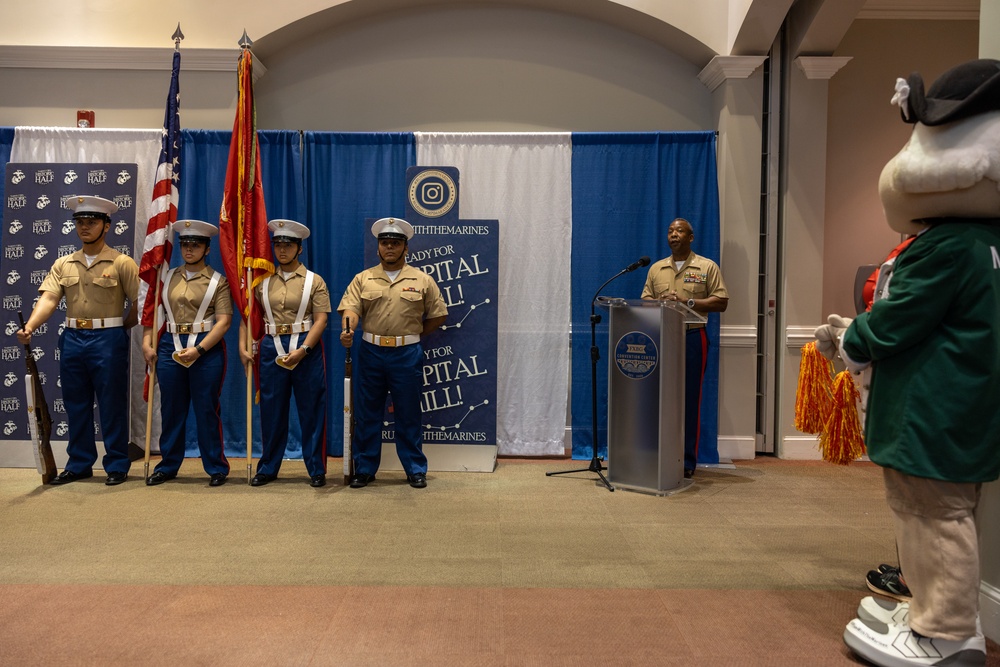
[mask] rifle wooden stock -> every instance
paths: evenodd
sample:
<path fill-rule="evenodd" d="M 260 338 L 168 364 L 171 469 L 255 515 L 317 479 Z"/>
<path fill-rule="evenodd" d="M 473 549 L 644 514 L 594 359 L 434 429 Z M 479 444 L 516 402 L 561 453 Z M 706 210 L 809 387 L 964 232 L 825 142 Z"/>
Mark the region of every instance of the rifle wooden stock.
<path fill-rule="evenodd" d="M 36 363 L 30 344 L 25 344 L 25 360 L 28 374 L 25 379 L 27 387 L 26 392 L 28 405 L 29 421 L 36 467 L 42 478 L 42 483 L 47 484 L 58 474 L 50 443 L 52 423 Z M 26 327 L 22 312 L 18 312 L 22 330 Z"/>

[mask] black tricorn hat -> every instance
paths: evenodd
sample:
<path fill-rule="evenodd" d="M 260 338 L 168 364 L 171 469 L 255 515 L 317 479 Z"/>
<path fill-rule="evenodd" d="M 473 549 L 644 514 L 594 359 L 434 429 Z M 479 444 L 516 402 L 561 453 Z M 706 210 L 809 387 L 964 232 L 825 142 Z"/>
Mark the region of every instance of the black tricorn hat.
<path fill-rule="evenodd" d="M 923 79 L 919 73 L 912 73 L 906 81 L 910 88 L 907 100 L 902 103 L 903 119 L 909 123 L 920 123 L 930 126 L 941 125 L 991 111 L 1000 111 L 1000 61 L 992 59 L 980 59 L 967 62 L 952 68 L 936 79 L 925 94 Z"/>

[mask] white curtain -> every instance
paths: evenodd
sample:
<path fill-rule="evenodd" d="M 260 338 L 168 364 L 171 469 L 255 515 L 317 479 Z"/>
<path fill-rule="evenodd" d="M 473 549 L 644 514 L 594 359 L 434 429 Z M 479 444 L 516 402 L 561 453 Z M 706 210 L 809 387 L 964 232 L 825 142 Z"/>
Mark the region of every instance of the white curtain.
<path fill-rule="evenodd" d="M 135 210 L 135 242 L 132 255 L 138 261 L 146 231 L 152 194 L 153 181 L 161 147 L 161 129 L 88 129 L 41 127 L 16 127 L 10 162 L 40 163 L 137 163 L 137 175 Z M 145 441 L 146 404 L 141 396 L 146 367 L 141 352 L 141 327 L 136 327 L 132 332 L 130 394 L 130 440 L 141 446 Z M 154 422 L 152 446 L 157 449 L 160 424 Z M 85 184 L 81 184 L 79 194 L 88 194 Z"/>
<path fill-rule="evenodd" d="M 570 133 L 415 133 L 418 166 L 454 166 L 460 170 L 460 218 L 500 220 L 498 343 L 498 412 L 497 439 L 501 455 L 563 455 L 567 410 L 569 367 L 572 142 Z"/>

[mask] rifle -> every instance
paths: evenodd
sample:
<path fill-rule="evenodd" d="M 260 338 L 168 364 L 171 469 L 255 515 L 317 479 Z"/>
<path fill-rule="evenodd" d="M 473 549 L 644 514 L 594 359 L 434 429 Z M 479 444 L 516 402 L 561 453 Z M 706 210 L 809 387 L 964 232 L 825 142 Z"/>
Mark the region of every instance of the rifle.
<path fill-rule="evenodd" d="M 343 473 L 345 486 L 351 483 L 353 472 L 353 466 L 352 445 L 354 428 L 353 409 L 352 378 L 353 374 L 352 369 L 351 348 L 347 347 L 346 351 L 344 385 L 344 414 L 343 437 Z M 350 330 L 348 325 L 348 334 Z"/>
<path fill-rule="evenodd" d="M 42 477 L 42 483 L 47 484 L 56 476 L 57 470 L 50 443 L 52 423 L 35 359 L 30 344 L 25 344 L 27 374 L 25 378 L 28 416 L 33 448 L 33 452 L 37 470 Z M 18 314 L 22 330 L 26 325 L 22 314 L 19 310 Z"/>

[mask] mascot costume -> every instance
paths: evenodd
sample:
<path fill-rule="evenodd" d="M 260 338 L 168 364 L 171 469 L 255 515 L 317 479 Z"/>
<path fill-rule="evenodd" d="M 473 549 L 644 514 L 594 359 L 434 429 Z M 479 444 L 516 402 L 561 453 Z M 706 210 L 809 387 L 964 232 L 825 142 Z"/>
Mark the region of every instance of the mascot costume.
<path fill-rule="evenodd" d="M 881 276 L 873 308 L 852 321 L 834 314 L 816 332 L 819 350 L 828 358 L 838 354 L 851 371 L 871 370 L 864 430 L 870 460 L 882 467 L 888 505 L 892 512 L 900 563 L 913 599 L 908 603 L 866 596 L 843 634 L 848 647 L 868 661 L 884 667 L 914 665 L 985 666 L 986 646 L 979 619 L 980 572 L 976 516 L 982 484 L 1000 478 L 1000 61 L 983 59 L 965 63 L 947 71 L 926 92 L 919 73 L 897 81 L 894 103 L 899 103 L 904 121 L 915 125 L 907 145 L 884 167 L 878 186 L 889 227 L 917 238 L 896 257 L 890 275 Z"/>

